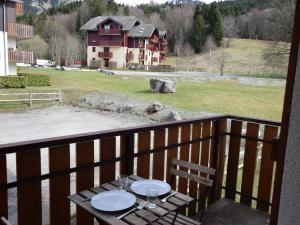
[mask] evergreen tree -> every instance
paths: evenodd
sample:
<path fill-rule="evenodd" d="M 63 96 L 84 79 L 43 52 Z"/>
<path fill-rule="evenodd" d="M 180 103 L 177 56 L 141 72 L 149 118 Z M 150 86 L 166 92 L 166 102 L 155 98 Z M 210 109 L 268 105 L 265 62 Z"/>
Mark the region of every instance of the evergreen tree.
<path fill-rule="evenodd" d="M 191 45 L 194 49 L 195 53 L 200 53 L 203 43 L 204 38 L 203 35 L 203 31 L 204 25 L 203 16 L 199 14 L 195 17 L 195 19 L 194 20 L 191 37 Z"/>
<path fill-rule="evenodd" d="M 209 14 L 209 21 L 210 33 L 214 39 L 214 40 L 218 46 L 220 46 L 222 41 L 223 36 L 222 27 L 221 15 L 217 5 L 216 3 L 212 3 L 210 7 Z"/>
<path fill-rule="evenodd" d="M 105 0 L 87 0 L 87 3 L 89 7 L 90 15 L 91 17 L 95 17 L 100 16 L 104 13 L 106 8 L 106 4 Z"/>
<path fill-rule="evenodd" d="M 125 5 L 123 9 L 123 13 L 125 16 L 129 16 L 130 13 L 128 5 Z"/>
<path fill-rule="evenodd" d="M 117 14 L 118 10 L 118 6 L 117 5 L 114 1 L 115 0 L 107 0 L 106 7 L 106 11 L 111 14 L 113 15 Z"/>

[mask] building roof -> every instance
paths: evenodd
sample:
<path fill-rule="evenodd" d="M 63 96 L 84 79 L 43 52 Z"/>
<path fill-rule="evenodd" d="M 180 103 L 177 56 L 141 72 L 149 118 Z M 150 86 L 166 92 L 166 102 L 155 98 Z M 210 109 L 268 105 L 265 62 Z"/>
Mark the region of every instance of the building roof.
<path fill-rule="evenodd" d="M 128 36 L 131 37 L 151 37 L 156 28 L 155 27 L 154 25 L 150 24 L 142 24 L 138 25 L 132 28 L 133 29 L 129 32 Z"/>
<path fill-rule="evenodd" d="M 97 31 L 99 24 L 110 19 L 122 25 L 122 30 L 127 30 L 127 31 L 131 30 L 134 25 L 138 22 L 137 18 L 134 16 L 99 16 L 94 18 L 93 18 L 86 23 L 86 24 L 81 27 L 81 30 L 92 31 Z"/>

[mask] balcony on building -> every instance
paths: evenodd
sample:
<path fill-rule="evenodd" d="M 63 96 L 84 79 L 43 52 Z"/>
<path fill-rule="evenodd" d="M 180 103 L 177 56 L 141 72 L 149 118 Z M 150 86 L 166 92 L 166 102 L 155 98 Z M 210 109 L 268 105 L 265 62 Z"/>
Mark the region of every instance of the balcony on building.
<path fill-rule="evenodd" d="M 122 32 L 120 28 L 108 28 L 110 29 L 104 28 L 100 28 L 99 31 L 99 35 L 122 35 Z"/>
<path fill-rule="evenodd" d="M 33 64 L 34 62 L 33 52 L 29 51 L 17 50 L 9 49 L 8 52 L 8 61 L 12 63 L 24 63 Z"/>
<path fill-rule="evenodd" d="M 149 40 L 153 43 L 158 43 L 159 42 L 159 38 L 155 36 L 153 37 Z"/>
<path fill-rule="evenodd" d="M 99 52 L 98 55 L 98 57 L 103 58 L 112 58 L 113 54 L 112 52 Z"/>
<path fill-rule="evenodd" d="M 8 36 L 15 37 L 18 39 L 28 39 L 32 38 L 34 34 L 33 29 L 33 27 L 29 25 L 14 23 L 16 22 L 8 22 L 7 25 L 7 30 Z"/>
<path fill-rule="evenodd" d="M 104 46 L 122 46 L 122 41 L 112 40 L 99 40 L 98 43 L 99 45 Z"/>

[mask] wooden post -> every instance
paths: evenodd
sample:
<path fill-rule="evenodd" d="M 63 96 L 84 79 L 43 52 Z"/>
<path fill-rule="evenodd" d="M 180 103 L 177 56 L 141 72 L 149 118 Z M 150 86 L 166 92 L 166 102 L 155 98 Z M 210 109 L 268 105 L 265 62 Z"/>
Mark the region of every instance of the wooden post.
<path fill-rule="evenodd" d="M 227 126 L 227 119 L 223 119 L 221 120 L 217 120 L 215 124 L 215 129 L 214 133 L 215 137 L 214 142 L 214 146 L 213 152 L 214 150 L 214 155 L 213 164 L 209 167 L 216 168 L 216 173 L 214 181 L 214 186 L 210 195 L 209 199 L 209 203 L 212 203 L 221 198 L 221 188 L 223 183 L 224 171 L 225 159 L 226 139 L 226 135 L 223 133 L 226 132 Z"/>
<path fill-rule="evenodd" d="M 291 46 L 287 78 L 285 96 L 283 109 L 282 122 L 280 137 L 280 150 L 277 154 L 278 159 L 276 167 L 274 186 L 272 201 L 270 220 L 270 225 L 277 225 L 279 212 L 281 191 L 283 175 L 284 165 L 285 156 L 288 136 L 288 132 L 290 121 L 292 103 L 296 73 L 297 64 L 299 47 L 300 33 L 300 22 L 299 24 L 300 16 L 300 0 L 296 0 L 296 9 L 294 19 L 294 25 Z"/>
<path fill-rule="evenodd" d="M 29 91 L 29 106 L 32 106 L 32 93 L 30 88 Z"/>

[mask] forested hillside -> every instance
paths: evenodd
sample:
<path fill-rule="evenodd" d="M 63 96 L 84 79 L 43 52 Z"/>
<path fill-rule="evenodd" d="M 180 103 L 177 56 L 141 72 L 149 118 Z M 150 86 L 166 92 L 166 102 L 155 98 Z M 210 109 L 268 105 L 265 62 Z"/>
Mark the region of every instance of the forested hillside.
<path fill-rule="evenodd" d="M 103 15 L 130 15 L 135 16 L 142 21 L 146 23 L 152 23 L 160 29 L 167 30 L 170 55 L 186 56 L 220 47 L 222 42 L 223 37 L 266 40 L 273 41 L 274 45 L 265 54 L 265 60 L 277 64 L 281 63 L 281 57 L 285 59 L 288 52 L 288 47 L 281 47 L 285 45 L 277 45 L 278 42 L 289 42 L 292 26 L 292 17 L 295 0 L 238 0 L 222 1 L 207 5 L 201 2 L 196 1 L 181 1 L 171 0 L 163 4 L 144 4 L 133 7 L 122 4 L 116 4 L 114 0 L 86 0 L 84 1 L 73 1 L 67 4 L 63 4 L 63 0 L 58 6 L 52 7 L 45 11 L 39 14 L 33 13 L 27 13 L 17 19 L 21 22 L 33 25 L 35 29 L 35 37 L 31 40 L 27 40 L 20 43 L 21 47 L 25 49 L 29 48 L 33 50 L 36 57 L 47 57 L 52 59 L 63 58 L 67 63 L 72 61 L 76 58 L 85 58 L 85 34 L 80 31 L 80 27 L 90 19 L 96 16 Z M 60 1 L 54 0 L 41 0 L 41 2 L 51 2 L 54 6 Z M 31 1 L 36 0 L 27 0 L 27 4 Z"/>

